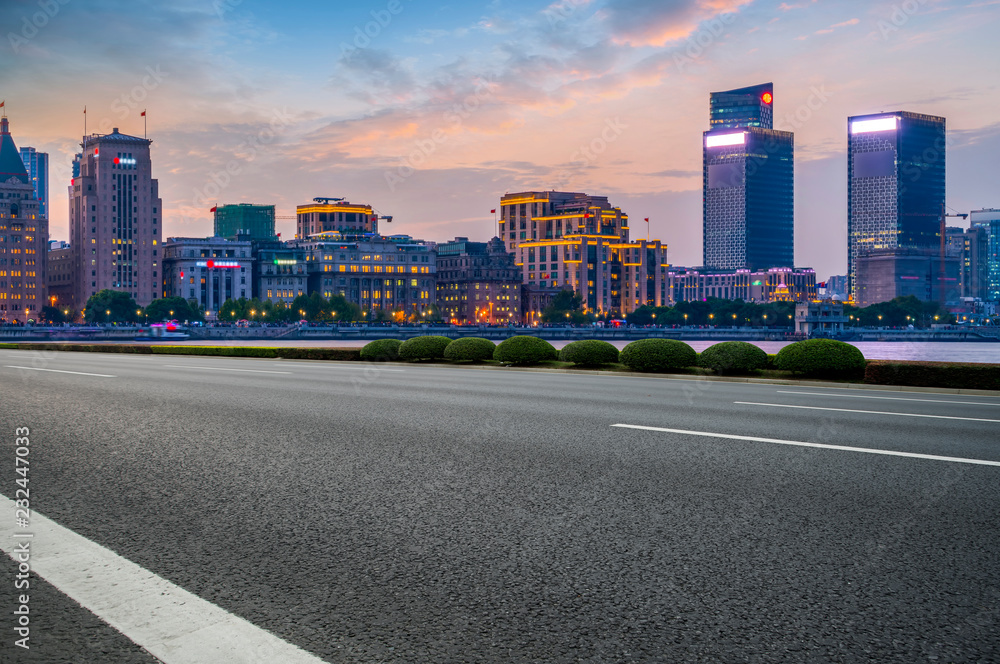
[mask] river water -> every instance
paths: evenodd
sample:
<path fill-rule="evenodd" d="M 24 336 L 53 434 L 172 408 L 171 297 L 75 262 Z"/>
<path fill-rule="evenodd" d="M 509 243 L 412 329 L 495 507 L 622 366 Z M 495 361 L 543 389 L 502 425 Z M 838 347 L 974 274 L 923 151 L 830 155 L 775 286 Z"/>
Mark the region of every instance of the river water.
<path fill-rule="evenodd" d="M 862 352 L 867 359 L 970 362 L 975 363 L 1000 363 L 1000 343 L 996 342 L 853 342 Z M 331 341 L 301 340 L 297 341 L 241 340 L 193 340 L 180 343 L 187 345 L 280 347 L 362 347 L 369 340 L 339 340 Z M 772 355 L 790 342 L 768 341 L 754 341 L 753 343 Z M 689 345 L 699 352 L 719 341 L 688 341 Z M 629 341 L 617 340 L 610 342 L 621 350 Z M 558 349 L 570 342 L 565 340 L 550 341 Z"/>

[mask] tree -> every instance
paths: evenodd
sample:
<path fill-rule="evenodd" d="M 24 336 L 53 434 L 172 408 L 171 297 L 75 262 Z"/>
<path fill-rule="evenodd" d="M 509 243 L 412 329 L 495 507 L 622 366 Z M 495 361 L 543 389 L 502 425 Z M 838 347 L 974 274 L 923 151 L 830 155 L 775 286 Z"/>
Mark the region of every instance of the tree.
<path fill-rule="evenodd" d="M 88 299 L 85 309 L 85 321 L 92 323 L 121 322 L 137 322 L 139 315 L 136 310 L 141 311 L 129 293 L 104 289 L 93 295 Z"/>
<path fill-rule="evenodd" d="M 588 322 L 591 318 L 582 311 L 583 297 L 571 290 L 566 289 L 559 292 L 553 299 L 548 307 L 542 313 L 542 322 L 549 323 L 571 323 L 575 324 Z"/>
<path fill-rule="evenodd" d="M 194 321 L 203 319 L 203 313 L 193 300 L 187 300 L 178 296 L 174 296 L 155 300 L 145 307 L 144 316 L 152 322 L 171 320 L 183 320 Z"/>
<path fill-rule="evenodd" d="M 75 319 L 76 313 L 73 309 L 61 309 L 57 307 L 45 306 L 41 310 L 40 315 L 41 319 L 51 324 L 61 324 L 67 322 L 71 322 Z"/>

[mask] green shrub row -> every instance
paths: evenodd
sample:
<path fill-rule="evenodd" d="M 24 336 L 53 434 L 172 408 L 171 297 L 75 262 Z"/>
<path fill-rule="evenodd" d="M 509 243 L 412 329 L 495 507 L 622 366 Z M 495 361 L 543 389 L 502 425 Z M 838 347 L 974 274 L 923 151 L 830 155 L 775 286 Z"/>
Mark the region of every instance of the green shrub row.
<path fill-rule="evenodd" d="M 713 370 L 720 375 L 733 374 L 747 374 L 768 368 L 768 355 L 756 345 L 746 342 L 736 341 L 718 343 L 708 348 L 699 355 L 699 365 Z"/>
<path fill-rule="evenodd" d="M 861 351 L 851 344 L 829 339 L 811 339 L 790 344 L 779 351 L 774 363 L 776 369 L 812 377 L 839 378 L 861 378 L 864 374 L 866 361 Z"/>
<path fill-rule="evenodd" d="M 444 352 L 444 358 L 450 361 L 463 361 L 480 362 L 492 359 L 497 345 L 489 339 L 474 337 L 464 337 L 452 341 L 446 348 Z"/>
<path fill-rule="evenodd" d="M 864 375 L 864 382 L 870 384 L 963 389 L 1000 390 L 1000 364 L 963 364 L 943 362 L 901 362 L 873 360 L 867 363 Z"/>
<path fill-rule="evenodd" d="M 559 360 L 569 362 L 582 366 L 597 366 L 619 362 L 620 353 L 615 346 L 607 342 L 599 340 L 582 340 L 572 342 L 563 347 L 559 354 Z"/>

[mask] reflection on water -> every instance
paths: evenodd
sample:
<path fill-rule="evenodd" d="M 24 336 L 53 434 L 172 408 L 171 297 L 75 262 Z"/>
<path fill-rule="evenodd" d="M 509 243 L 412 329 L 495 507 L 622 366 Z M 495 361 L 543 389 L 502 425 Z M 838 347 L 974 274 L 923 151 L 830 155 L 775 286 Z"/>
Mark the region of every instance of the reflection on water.
<path fill-rule="evenodd" d="M 971 362 L 976 363 L 1000 363 L 1000 343 L 989 342 L 853 342 L 868 359 Z M 282 347 L 362 347 L 368 340 L 325 340 L 280 341 L 268 340 L 218 340 L 214 341 L 187 341 L 185 345 Z M 753 343 L 772 355 L 776 353 L 789 342 L 758 341 Z M 690 346 L 700 352 L 718 341 L 689 341 Z M 563 340 L 552 340 L 552 344 L 558 349 L 570 342 Z M 627 345 L 628 341 L 619 340 L 610 342 L 620 349 Z"/>

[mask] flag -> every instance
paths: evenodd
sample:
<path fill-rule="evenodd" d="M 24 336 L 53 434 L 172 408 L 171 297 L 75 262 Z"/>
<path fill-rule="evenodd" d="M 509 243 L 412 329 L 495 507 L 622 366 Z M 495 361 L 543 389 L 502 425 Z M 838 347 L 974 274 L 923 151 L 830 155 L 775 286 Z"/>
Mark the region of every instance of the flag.
<path fill-rule="evenodd" d="M 146 112 L 145 110 L 141 113 L 141 117 L 145 117 L 146 116 Z"/>
<path fill-rule="evenodd" d="M 650 221 L 650 218 L 646 217 L 648 218 L 645 218 L 645 221 L 648 222 Z"/>
<path fill-rule="evenodd" d="M 495 214 L 496 213 L 496 209 L 492 209 L 491 212 L 491 214 Z M 0 105 L 2 105 L 1 103 Z"/>
<path fill-rule="evenodd" d="M 5 105 L 5 100 L 1 101 L 0 102 L 0 108 L 4 107 Z"/>
<path fill-rule="evenodd" d="M 217 206 L 215 206 L 209 210 L 211 211 L 209 212 L 215 213 L 217 210 Z"/>
<path fill-rule="evenodd" d="M 86 110 L 86 105 L 83 111 L 83 112 L 85 115 L 87 111 Z"/>

